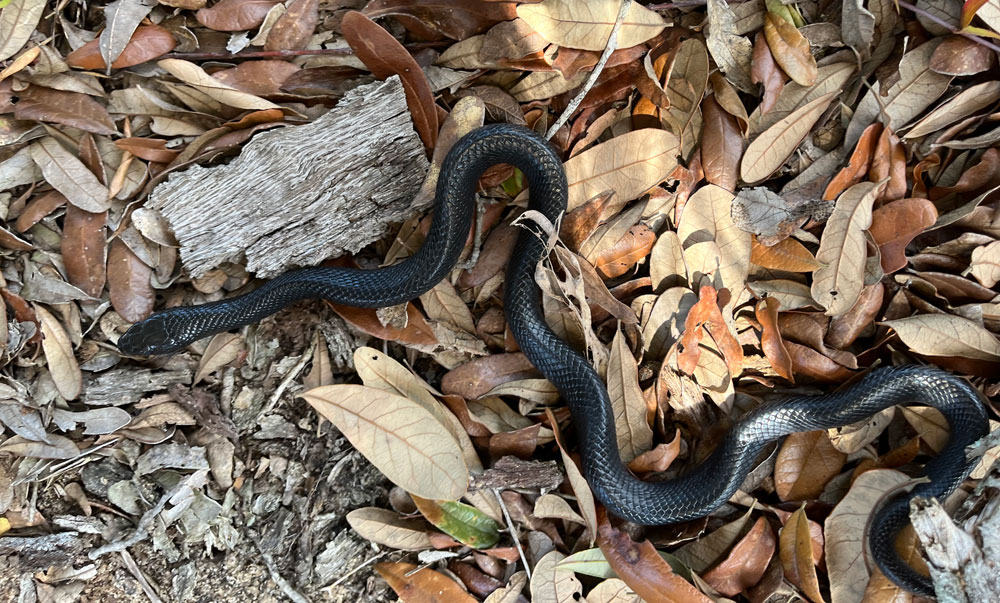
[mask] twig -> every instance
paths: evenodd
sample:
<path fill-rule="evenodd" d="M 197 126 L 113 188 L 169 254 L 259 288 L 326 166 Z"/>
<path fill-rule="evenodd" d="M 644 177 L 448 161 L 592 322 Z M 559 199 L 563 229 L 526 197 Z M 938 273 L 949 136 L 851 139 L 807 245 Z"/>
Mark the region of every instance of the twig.
<path fill-rule="evenodd" d="M 281 575 L 270 553 L 265 552 L 262 548 L 256 535 L 247 530 L 248 536 L 254 543 L 269 572 L 271 578 L 283 593 L 294 603 L 310 603 L 309 599 L 297 591 Z"/>
<path fill-rule="evenodd" d="M 255 51 L 233 53 L 223 52 L 214 52 L 168 53 L 160 58 L 172 58 L 192 61 L 203 60 L 232 60 L 258 58 L 285 58 L 303 56 L 323 55 L 332 56 L 350 56 L 354 54 L 352 48 L 334 48 L 330 49 Z M 423 42 L 403 45 L 409 50 L 419 50 L 425 48 L 439 47 L 442 42 Z"/>
<path fill-rule="evenodd" d="M 525 569 L 526 575 L 530 581 L 531 576 L 531 570 L 517 535 L 506 505 L 502 499 L 498 488 L 491 488 L 502 510 L 508 530 L 514 542 Z"/>
<path fill-rule="evenodd" d="M 137 565 L 131 555 L 127 550 L 120 551 L 125 567 L 129 570 L 139 583 L 145 593 L 152 603 L 162 603 L 162 599 L 158 595 L 155 589 Z"/>
<path fill-rule="evenodd" d="M 312 358 L 314 348 L 310 345 L 293 368 L 288 373 L 278 386 L 270 398 L 267 406 L 260 412 L 258 416 L 262 416 L 270 412 L 276 405 L 285 391 Z"/>
<path fill-rule="evenodd" d="M 567 123 L 570 117 L 594 85 L 610 56 L 616 48 L 618 33 L 633 0 L 622 0 L 619 12 L 603 52 L 598 62 L 595 66 L 580 92 L 572 99 L 559 118 L 547 132 L 546 138 L 551 139 L 560 128 Z"/>
<path fill-rule="evenodd" d="M 154 520 L 163 510 L 168 501 L 183 488 L 189 487 L 186 480 L 182 480 L 171 490 L 163 494 L 155 506 L 149 509 L 140 519 L 134 531 L 126 538 L 109 543 L 91 550 L 87 555 L 91 560 L 95 560 L 104 555 L 110 553 L 124 551 L 129 547 L 143 540 L 148 536 Z"/>
<path fill-rule="evenodd" d="M 992 43 L 985 39 L 973 34 L 963 32 L 954 28 L 954 25 L 947 22 L 938 17 L 903 0 L 897 0 L 897 4 L 901 7 L 906 9 L 950 30 L 952 33 L 961 35 L 977 43 L 995 51 L 1000 52 L 1000 46 Z"/>
<path fill-rule="evenodd" d="M 391 551 L 386 550 L 380 552 L 376 555 L 366 560 L 329 585 L 322 589 L 329 594 L 332 590 L 351 576 L 370 564 L 388 554 Z"/>

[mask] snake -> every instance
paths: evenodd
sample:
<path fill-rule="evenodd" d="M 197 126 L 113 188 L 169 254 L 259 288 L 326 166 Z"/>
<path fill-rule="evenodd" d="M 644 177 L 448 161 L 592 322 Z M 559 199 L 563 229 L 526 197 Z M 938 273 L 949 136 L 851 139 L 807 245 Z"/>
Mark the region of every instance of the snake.
<path fill-rule="evenodd" d="M 964 449 L 988 431 L 987 413 L 979 392 L 963 379 L 935 367 L 914 364 L 878 367 L 847 388 L 821 395 L 798 395 L 757 407 L 738 420 L 705 460 L 677 477 L 661 481 L 642 481 L 630 472 L 619 453 L 614 413 L 606 385 L 589 361 L 546 324 L 534 271 L 547 252 L 547 244 L 536 228 L 525 228 L 518 236 L 506 269 L 503 302 L 509 328 L 526 358 L 554 385 L 569 408 L 576 432 L 583 473 L 595 496 L 611 514 L 640 525 L 663 525 L 705 517 L 727 502 L 740 487 L 766 445 L 792 433 L 851 425 L 897 404 L 921 403 L 934 407 L 946 417 L 951 434 L 947 444 L 925 465 L 927 480 L 883 503 L 869 521 L 868 542 L 871 557 L 891 581 L 914 593 L 932 595 L 932 581 L 914 571 L 894 550 L 895 537 L 909 521 L 909 501 L 916 496 L 943 499 L 963 482 L 972 468 Z M 460 258 L 472 223 L 479 178 L 488 167 L 509 163 L 522 172 L 528 184 L 529 206 L 554 223 L 567 209 L 569 187 L 562 160 L 547 140 L 526 127 L 509 124 L 490 124 L 474 130 L 460 138 L 449 151 L 441 167 L 429 231 L 422 246 L 403 262 L 374 269 L 342 267 L 308 267 L 287 272 L 243 295 L 200 305 L 167 308 L 131 326 L 116 342 L 121 352 L 135 356 L 173 353 L 202 338 L 256 322 L 295 302 L 316 298 L 361 308 L 385 307 L 406 302 L 431 289 L 449 274 Z"/>

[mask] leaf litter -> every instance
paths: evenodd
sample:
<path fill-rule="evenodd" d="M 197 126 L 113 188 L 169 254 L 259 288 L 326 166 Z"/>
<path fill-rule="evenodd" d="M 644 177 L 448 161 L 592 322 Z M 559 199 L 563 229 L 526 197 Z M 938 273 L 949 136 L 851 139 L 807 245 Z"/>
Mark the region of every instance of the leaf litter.
<path fill-rule="evenodd" d="M 120 1 L 101 6 L 10 0 L 0 10 L 0 203 L 3 231 L 0 414 L 0 551 L 18 550 L 24 572 L 9 596 L 73 600 L 86 587 L 109 598 L 122 595 L 108 575 L 121 568 L 143 596 L 224 600 L 236 585 L 265 580 L 267 596 L 306 600 L 424 601 L 433 593 L 450 601 L 696 601 L 797 596 L 813 601 L 895 601 L 909 597 L 862 561 L 864 521 L 869 509 L 947 436 L 939 418 L 917 407 L 842 429 L 789 436 L 727 505 L 707 518 L 661 529 L 621 525 L 597 504 L 576 464 L 573 425 L 557 394 L 520 353 L 502 314 L 503 268 L 513 247 L 523 176 L 508 169 L 490 170 L 479 183 L 489 204 L 468 242 L 467 263 L 416 302 L 381 312 L 306 303 L 165 358 L 122 358 L 114 344 L 126 327 L 161 307 L 210 301 L 254 286 L 239 256 L 191 279 L 168 220 L 142 204 L 170 172 L 224 163 L 260 131 L 312 122 L 368 81 L 400 77 L 407 115 L 433 163 L 420 197 L 429 200 L 446 147 L 485 120 L 525 124 L 549 135 L 566 162 L 571 210 L 558 227 L 557 260 L 538 269 L 550 326 L 595 361 L 610 385 L 623 457 L 647 479 L 675 475 L 710 452 L 726 424 L 774 393 L 826 390 L 876 365 L 903 361 L 935 364 L 971 378 L 993 408 L 1000 385 L 1000 227 L 997 220 L 1000 13 L 990 3 L 888 2 L 805 3 L 747 2 L 620 3 L 616 0 L 290 2 Z M 420 246 L 427 219 L 411 211 L 411 219 L 353 256 L 356 265 L 396 262 Z M 221 552 L 225 562 L 201 558 L 197 551 Z M 970 483 L 975 498 L 997 492 Z M 899 542 L 915 563 L 920 548 Z M 983 506 L 961 510 L 971 523 Z M 996 481 L 985 465 L 974 475 Z"/>

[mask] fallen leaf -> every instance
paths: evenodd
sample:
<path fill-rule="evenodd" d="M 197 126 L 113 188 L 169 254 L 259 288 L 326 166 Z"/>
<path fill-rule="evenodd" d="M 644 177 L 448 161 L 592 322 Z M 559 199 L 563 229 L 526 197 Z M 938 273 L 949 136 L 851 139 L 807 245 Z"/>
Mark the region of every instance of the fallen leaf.
<path fill-rule="evenodd" d="M 46 181 L 65 196 L 70 203 L 85 211 L 100 213 L 106 211 L 110 206 L 109 191 L 77 157 L 68 151 L 51 136 L 31 144 L 31 156 L 41 168 Z"/>
<path fill-rule="evenodd" d="M 742 91 L 752 93 L 754 89 L 750 74 L 753 51 L 753 45 L 747 38 L 737 33 L 737 18 L 733 10 L 725 0 L 707 0 L 708 21 L 711 25 L 706 35 L 706 44 L 714 60 L 729 81 Z"/>
<path fill-rule="evenodd" d="M 137 65 L 157 58 L 173 50 L 176 46 L 176 40 L 168 30 L 156 25 L 141 25 L 135 29 L 128 43 L 112 63 L 112 68 L 119 69 Z M 95 39 L 78 48 L 66 56 L 66 61 L 69 66 L 89 70 L 102 70 L 107 66 L 99 48 L 100 40 Z"/>
<path fill-rule="evenodd" d="M 276 0 L 222 0 L 209 8 L 203 8 L 197 11 L 196 16 L 197 21 L 204 27 L 218 31 L 238 31 L 254 29 L 263 23 L 265 18 L 273 6 L 280 3 Z"/>
<path fill-rule="evenodd" d="M 827 186 L 823 195 L 824 200 L 833 201 L 848 188 L 864 180 L 868 174 L 883 130 L 883 124 L 876 122 L 866 128 L 850 157 L 848 165 L 840 170 Z"/>
<path fill-rule="evenodd" d="M 401 562 L 380 562 L 375 565 L 375 569 L 396 593 L 404 603 L 436 603 L 445 601 L 459 603 L 475 603 L 476 599 L 463 589 L 458 583 L 444 575 L 429 568 L 419 568 L 413 564 Z"/>
<path fill-rule="evenodd" d="M 615 0 L 544 0 L 538 3 L 524 3 L 517 6 L 517 15 L 551 43 L 571 48 L 600 51 L 604 50 L 619 11 L 620 3 Z M 617 44 L 618 48 L 626 48 L 643 43 L 659 34 L 666 26 L 665 20 L 656 13 L 637 3 L 632 3 L 618 32 Z"/>
<path fill-rule="evenodd" d="M 912 127 L 902 138 L 906 139 L 917 138 L 937 131 L 965 117 L 993 104 L 996 100 L 1000 99 L 1000 81 L 988 81 L 968 87 L 946 102 L 937 107 Z"/>
<path fill-rule="evenodd" d="M 758 32 L 754 41 L 751 77 L 753 83 L 764 85 L 764 96 L 756 111 L 761 114 L 766 114 L 774 108 L 784 87 L 786 76 L 775 60 L 771 50 L 767 43 L 763 32 Z"/>
<path fill-rule="evenodd" d="M 989 48 L 963 36 L 955 35 L 945 38 L 934 51 L 929 63 L 930 68 L 937 73 L 954 76 L 970 76 L 987 70 L 994 64 L 994 56 Z"/>
<path fill-rule="evenodd" d="M 530 581 L 530 592 L 532 601 L 539 603 L 554 603 L 574 601 L 582 598 L 582 585 L 571 570 L 560 568 L 558 564 L 566 557 L 563 553 L 554 550 L 549 552 L 536 562 Z"/>
<path fill-rule="evenodd" d="M 837 93 L 831 92 L 804 105 L 776 123 L 756 137 L 746 149 L 741 164 L 741 178 L 749 184 L 753 184 L 765 180 L 780 167 L 795 150 L 819 119 Z"/>
<path fill-rule="evenodd" d="M 625 274 L 649 254 L 656 239 L 655 232 L 644 224 L 637 224 L 629 229 L 623 237 L 613 246 L 602 251 L 593 257 L 593 267 L 605 278 L 615 278 Z"/>
<path fill-rule="evenodd" d="M 761 348 L 776 373 L 790 382 L 794 382 L 794 376 L 792 372 L 792 361 L 781 335 L 778 325 L 777 317 L 780 304 L 777 299 L 770 297 L 759 301 L 756 307 L 755 315 L 762 328 L 761 343 Z"/>
<path fill-rule="evenodd" d="M 905 318 L 883 321 L 885 325 L 892 328 L 904 343 L 915 352 L 930 356 L 954 356 L 993 361 L 1000 361 L 1000 340 L 984 327 L 965 318 L 949 314 L 921 314 Z"/>
<path fill-rule="evenodd" d="M 419 310 L 411 303 L 407 303 L 405 309 L 406 321 L 404 326 L 399 327 L 389 324 L 384 324 L 380 321 L 375 309 L 367 308 L 359 308 L 326 302 L 344 319 L 362 331 L 376 337 L 387 340 L 420 345 L 431 345 L 439 342 Z"/>
<path fill-rule="evenodd" d="M 770 246 L 763 245 L 755 237 L 752 243 L 750 262 L 759 266 L 771 269 L 793 272 L 812 272 L 821 266 L 809 250 L 801 243 L 795 239 L 785 238 Z"/>
<path fill-rule="evenodd" d="M 389 479 L 407 491 L 422 497 L 437 500 L 456 500 L 464 494 L 468 485 L 469 475 L 460 446 L 448 429 L 420 404 L 398 395 L 360 385 L 339 384 L 316 388 L 300 395 L 325 418 L 338 427 L 345 437 Z"/>
<path fill-rule="evenodd" d="M 893 201 L 878 208 L 872 214 L 872 220 L 869 231 L 875 243 L 879 246 L 882 270 L 887 275 L 904 268 L 907 264 L 905 252 L 907 245 L 917 236 L 935 224 L 938 216 L 935 206 L 929 201 L 925 199 L 910 198 Z"/>
<path fill-rule="evenodd" d="M 822 541 L 819 545 L 819 555 L 815 555 L 815 548 L 810 529 L 810 524 L 803 504 L 785 522 L 779 534 L 779 546 L 781 562 L 785 577 L 791 582 L 801 588 L 808 598 L 815 603 L 825 603 L 819 587 L 816 567 L 822 555 Z"/>
<path fill-rule="evenodd" d="M 107 213 L 89 213 L 71 204 L 66 207 L 60 251 L 69 282 L 94 298 L 99 298 L 106 282 L 107 245 L 105 228 Z"/>
<path fill-rule="evenodd" d="M 816 82 L 818 75 L 818 69 L 815 60 L 810 51 L 809 43 L 793 24 L 769 10 L 765 13 L 764 22 L 764 34 L 775 60 L 789 76 L 794 81 L 803 86 L 811 86 Z"/>
<path fill-rule="evenodd" d="M 73 352 L 73 346 L 63 327 L 53 315 L 40 305 L 33 305 L 34 311 L 39 321 L 43 337 L 42 342 L 42 348 L 46 358 L 47 365 L 56 388 L 61 396 L 68 401 L 74 400 L 80 395 L 82 384 L 82 373 Z"/>
<path fill-rule="evenodd" d="M 711 95 L 702 100 L 702 110 L 703 122 L 701 136 L 701 151 L 702 164 L 707 181 L 731 192 L 735 192 L 739 174 L 739 165 L 743 150 L 743 137 L 736 117 L 724 111 L 717 102 L 715 95 Z"/>
<path fill-rule="evenodd" d="M 627 463 L 639 455 L 650 450 L 653 440 L 653 433 L 647 421 L 647 409 L 638 380 L 638 367 L 636 361 L 628 347 L 622 330 L 618 329 L 612 342 L 606 378 L 608 392 L 612 405 L 615 422 L 618 446 L 622 461 Z"/>
<path fill-rule="evenodd" d="M 0 14 L 0 61 L 5 61 L 19 52 L 35 30 L 39 23 L 46 6 L 45 0 L 10 0 Z"/>
<path fill-rule="evenodd" d="M 153 273 L 152 269 L 142 262 L 128 246 L 119 239 L 113 239 L 108 254 L 108 286 L 111 303 L 116 311 L 126 320 L 134 323 L 145 318 L 152 312 L 156 297 L 155 291 L 151 285 L 150 279 Z"/>
<path fill-rule="evenodd" d="M 419 511 L 430 523 L 462 544 L 477 549 L 484 549 L 493 547 L 500 539 L 499 524 L 490 517 L 474 507 L 455 501 L 440 501 L 428 500 L 411 493 L 413 501 Z"/>
<path fill-rule="evenodd" d="M 393 511 L 375 507 L 364 507 L 349 512 L 346 516 L 348 523 L 361 537 L 374 543 L 396 549 L 417 551 L 431 548 L 431 542 L 426 532 L 427 526 L 423 521 L 403 518 Z"/>
<path fill-rule="evenodd" d="M 719 564 L 703 574 L 702 578 L 717 591 L 726 596 L 736 596 L 747 588 L 758 583 L 763 576 L 775 551 L 776 543 L 773 531 L 765 518 L 760 516 L 751 529 Z"/>
<path fill-rule="evenodd" d="M 86 94 L 31 85 L 19 94 L 20 99 L 14 110 L 16 119 L 59 123 L 97 134 L 113 135 L 118 133 L 113 121 L 104 106 Z M 43 172 L 46 166 L 41 165 Z"/>
<path fill-rule="evenodd" d="M 464 0 L 373 0 L 364 7 L 364 12 L 368 17 L 373 18 L 389 15 L 401 15 L 415 19 L 432 31 L 437 32 L 454 40 L 463 40 L 482 32 L 499 23 L 513 19 L 517 16 L 515 11 L 516 3 L 507 1 L 471 2 Z"/>
<path fill-rule="evenodd" d="M 846 462 L 846 455 L 835 448 L 830 441 L 825 430 L 794 433 L 788 436 L 781 445 L 775 464 L 774 476 L 776 493 L 782 501 L 814 499 L 818 497 L 828 481 L 838 474 Z"/>
<path fill-rule="evenodd" d="M 1000 279 L 1000 241 L 995 241 L 987 245 L 978 247 L 973 250 L 971 257 L 970 272 L 983 286 L 993 288 Z"/>

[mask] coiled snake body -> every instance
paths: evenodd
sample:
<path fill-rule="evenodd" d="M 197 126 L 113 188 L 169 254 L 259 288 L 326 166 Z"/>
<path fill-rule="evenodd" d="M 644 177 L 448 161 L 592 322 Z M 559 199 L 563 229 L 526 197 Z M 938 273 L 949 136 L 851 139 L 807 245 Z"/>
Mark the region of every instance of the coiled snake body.
<path fill-rule="evenodd" d="M 918 484 L 908 496 L 898 497 L 883 505 L 870 524 L 869 541 L 873 558 L 889 579 L 914 592 L 932 594 L 930 581 L 911 570 L 892 549 L 895 535 L 907 522 L 910 496 L 946 497 L 965 479 L 970 468 L 963 448 L 986 433 L 988 422 L 978 392 L 963 380 L 937 369 L 913 365 L 875 370 L 847 390 L 820 396 L 797 396 L 751 412 L 732 428 L 708 460 L 677 479 L 645 483 L 631 474 L 619 456 L 611 404 L 604 383 L 586 359 L 552 332 L 543 319 L 540 290 L 534 279 L 535 267 L 545 251 L 545 244 L 533 232 L 521 232 L 508 265 L 504 287 L 504 303 L 509 326 L 523 353 L 558 389 L 570 409 L 578 435 L 584 473 L 597 499 L 613 514 L 636 523 L 650 525 L 674 523 L 707 515 L 728 500 L 741 484 L 765 444 L 793 432 L 831 428 L 856 422 L 892 405 L 917 402 L 937 407 L 948 420 L 952 436 L 944 449 L 925 466 L 929 482 Z M 455 266 L 469 233 L 478 178 L 484 170 L 500 162 L 514 165 L 524 173 L 530 188 L 530 206 L 553 221 L 567 208 L 567 183 L 561 160 L 544 139 L 524 127 L 491 124 L 461 138 L 445 158 L 438 184 L 432 225 L 422 248 L 401 264 L 370 270 L 324 267 L 288 272 L 246 295 L 193 307 L 170 308 L 132 326 L 119 340 L 118 347 L 127 354 L 143 355 L 171 353 L 202 337 L 253 323 L 300 299 L 321 298 L 356 307 L 383 307 L 411 300 L 436 285 Z"/>

